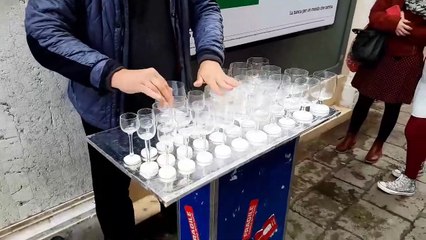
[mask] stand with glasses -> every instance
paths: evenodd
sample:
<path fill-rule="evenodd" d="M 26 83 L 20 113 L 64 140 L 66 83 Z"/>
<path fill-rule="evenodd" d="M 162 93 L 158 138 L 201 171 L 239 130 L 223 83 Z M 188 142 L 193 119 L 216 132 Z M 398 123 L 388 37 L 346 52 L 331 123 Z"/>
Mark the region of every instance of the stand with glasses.
<path fill-rule="evenodd" d="M 321 105 L 330 92 L 334 91 L 327 74 L 317 72 L 313 78 L 303 69 L 287 69 L 282 73 L 281 68 L 270 64 L 266 58 L 255 57 L 243 62 L 231 64 L 228 72 L 241 82 L 239 87 L 222 95 L 215 94 L 207 86 L 204 91 L 196 90 L 188 91 L 182 90 L 183 84 L 172 80 L 169 85 L 173 90 L 175 100 L 172 106 L 163 106 L 159 103 L 154 103 L 152 108 L 142 109 L 136 113 L 124 113 L 120 119 L 120 128 L 115 128 L 88 136 L 88 142 L 98 150 L 118 168 L 154 194 L 166 206 L 178 201 L 179 210 L 179 239 L 266 239 L 283 237 L 289 198 L 289 193 L 293 171 L 295 149 L 300 135 L 338 115 L 338 111 L 328 107 L 328 113 L 323 116 L 309 112 L 313 105 Z M 299 112 L 310 115 L 309 120 L 297 118 Z M 133 144 L 136 151 L 141 151 L 142 158 L 133 152 Z M 132 138 L 136 131 L 138 138 Z"/>

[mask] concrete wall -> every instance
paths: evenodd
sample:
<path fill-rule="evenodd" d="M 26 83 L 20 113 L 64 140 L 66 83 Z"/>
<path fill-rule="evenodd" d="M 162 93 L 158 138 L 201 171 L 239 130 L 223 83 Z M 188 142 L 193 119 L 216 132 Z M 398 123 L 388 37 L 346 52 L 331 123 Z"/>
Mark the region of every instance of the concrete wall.
<path fill-rule="evenodd" d="M 35 62 L 30 53 L 26 44 L 23 22 L 26 0 L 1 0 L 0 7 L 0 229 L 11 224 L 76 197 L 91 190 L 90 171 L 86 146 L 80 121 L 66 96 L 66 88 L 67 80 L 44 69 Z"/>

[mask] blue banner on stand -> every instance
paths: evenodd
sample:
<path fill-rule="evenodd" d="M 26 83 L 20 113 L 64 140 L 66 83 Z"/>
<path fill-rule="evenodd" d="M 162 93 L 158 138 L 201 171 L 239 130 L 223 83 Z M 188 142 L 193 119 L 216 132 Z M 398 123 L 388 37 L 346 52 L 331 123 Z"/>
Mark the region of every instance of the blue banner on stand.
<path fill-rule="evenodd" d="M 209 240 L 210 230 L 210 184 L 200 189 L 183 198 L 179 202 L 179 218 L 180 226 L 179 239 L 184 240 Z"/>
<path fill-rule="evenodd" d="M 223 177 L 219 180 L 218 225 L 217 235 L 219 240 L 238 239 L 247 240 L 251 239 L 256 240 L 277 239 L 282 240 L 284 235 L 285 219 L 286 214 L 289 194 L 292 169 L 292 162 L 294 155 L 296 140 L 295 140 L 270 152 L 229 174 Z"/>

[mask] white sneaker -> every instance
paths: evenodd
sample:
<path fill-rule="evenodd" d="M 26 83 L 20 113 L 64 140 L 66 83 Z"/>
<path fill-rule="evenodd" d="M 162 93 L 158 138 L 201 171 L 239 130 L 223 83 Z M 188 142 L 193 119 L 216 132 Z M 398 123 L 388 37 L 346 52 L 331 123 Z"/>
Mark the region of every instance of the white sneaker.
<path fill-rule="evenodd" d="M 380 180 L 377 184 L 378 188 L 387 193 L 392 195 L 407 196 L 413 196 L 415 193 L 416 189 L 416 185 L 415 183 L 416 181 L 409 178 L 406 175 L 402 174 L 396 180 L 387 182 L 381 181 Z"/>
<path fill-rule="evenodd" d="M 405 165 L 399 168 L 400 169 L 395 169 L 392 171 L 392 175 L 397 178 L 400 176 L 401 176 L 401 174 L 405 173 L 406 168 Z M 423 176 L 424 172 L 424 163 L 422 163 L 421 168 L 417 176 L 418 179 L 420 177 Z"/>

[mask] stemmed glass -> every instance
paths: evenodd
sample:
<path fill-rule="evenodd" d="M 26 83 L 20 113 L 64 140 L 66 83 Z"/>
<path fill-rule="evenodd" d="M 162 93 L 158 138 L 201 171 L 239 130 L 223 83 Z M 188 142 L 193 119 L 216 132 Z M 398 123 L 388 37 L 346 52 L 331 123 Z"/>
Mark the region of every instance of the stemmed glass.
<path fill-rule="evenodd" d="M 330 109 L 327 105 L 323 104 L 323 101 L 333 98 L 337 82 L 337 74 L 334 73 L 329 71 L 318 71 L 313 73 L 314 77 L 318 78 L 321 82 L 318 87 L 319 89 L 320 90 L 310 94 L 316 100 L 316 104 L 312 105 L 311 112 L 315 115 L 321 117 L 329 115 Z"/>
<path fill-rule="evenodd" d="M 273 65 L 265 65 L 261 67 L 261 70 L 265 71 L 268 77 L 269 76 L 275 74 L 281 74 L 281 67 Z"/>
<path fill-rule="evenodd" d="M 231 63 L 229 68 L 228 73 L 229 76 L 234 77 L 238 75 L 245 75 L 248 70 L 249 70 L 249 66 L 248 66 L 247 62 L 234 62 L 232 63 Z"/>
<path fill-rule="evenodd" d="M 188 92 L 188 105 L 190 109 L 190 110 L 194 112 L 194 120 L 195 124 L 197 124 L 198 118 L 198 114 L 205 106 L 205 96 L 203 91 L 199 90 L 193 90 Z"/>
<path fill-rule="evenodd" d="M 172 114 L 173 109 L 168 107 L 160 107 L 158 103 L 153 103 L 153 109 L 155 116 L 157 127 L 157 137 L 160 143 L 164 144 L 165 154 L 160 155 L 157 160 L 159 164 L 163 166 L 166 165 L 174 165 L 175 160 L 173 155 L 170 154 L 173 147 L 173 138 L 174 140 L 173 134 L 176 126 L 175 122 L 173 118 L 173 112 Z"/>
<path fill-rule="evenodd" d="M 317 100 L 319 104 L 321 104 L 326 100 L 333 98 L 337 83 L 337 74 L 332 72 L 323 70 L 324 71 L 318 71 L 313 73 L 313 76 L 320 80 L 321 82 L 320 89 L 321 87 L 320 92 L 316 99 Z"/>
<path fill-rule="evenodd" d="M 123 158 L 126 165 L 131 166 L 139 164 L 141 162 L 141 158 L 138 154 L 134 154 L 133 143 L 133 134 L 138 130 L 139 126 L 139 122 L 136 114 L 134 113 L 125 113 L 120 116 L 120 126 L 122 131 L 128 134 L 129 142 L 129 154 Z"/>
<path fill-rule="evenodd" d="M 215 122 L 214 115 L 212 112 L 211 102 L 206 102 L 205 107 L 204 109 L 200 111 L 199 116 L 199 126 L 198 126 L 200 134 L 203 137 L 199 139 L 201 140 L 195 140 L 194 143 L 194 148 L 198 150 L 206 151 L 208 149 L 208 145 L 207 136 L 213 132 L 215 127 Z M 201 146 L 197 146 L 196 142 L 200 142 L 198 141 L 202 141 L 202 142 Z"/>
<path fill-rule="evenodd" d="M 174 96 L 186 96 L 186 92 L 185 85 L 183 82 L 179 81 L 167 81 L 167 82 L 169 86 L 172 90 L 173 97 Z"/>
<path fill-rule="evenodd" d="M 153 110 L 150 108 L 141 108 L 137 113 L 138 118 L 140 125 L 140 126 L 137 131 L 139 138 L 145 141 L 146 150 L 147 156 L 147 162 L 151 162 L 151 149 L 150 140 L 155 136 L 156 132 L 156 127 L 155 116 Z"/>
<path fill-rule="evenodd" d="M 293 113 L 293 118 L 298 122 L 305 125 L 311 123 L 313 119 L 313 114 L 307 111 L 306 110 L 307 104 L 305 103 L 309 101 L 305 98 L 309 97 L 308 93 L 309 89 L 309 85 L 308 85 L 310 78 L 308 77 L 300 77 L 296 79 L 295 79 L 293 84 L 292 91 L 292 97 L 294 97 L 300 104 L 300 110 Z"/>
<path fill-rule="evenodd" d="M 307 70 L 299 68 L 287 68 L 289 69 L 285 69 L 284 73 L 290 76 L 293 83 L 295 80 L 296 79 L 302 77 L 308 77 L 309 73 Z"/>
<path fill-rule="evenodd" d="M 253 69 L 260 70 L 262 66 L 270 64 L 269 63 L 269 59 L 262 57 L 251 57 L 247 59 L 247 64 Z"/>

